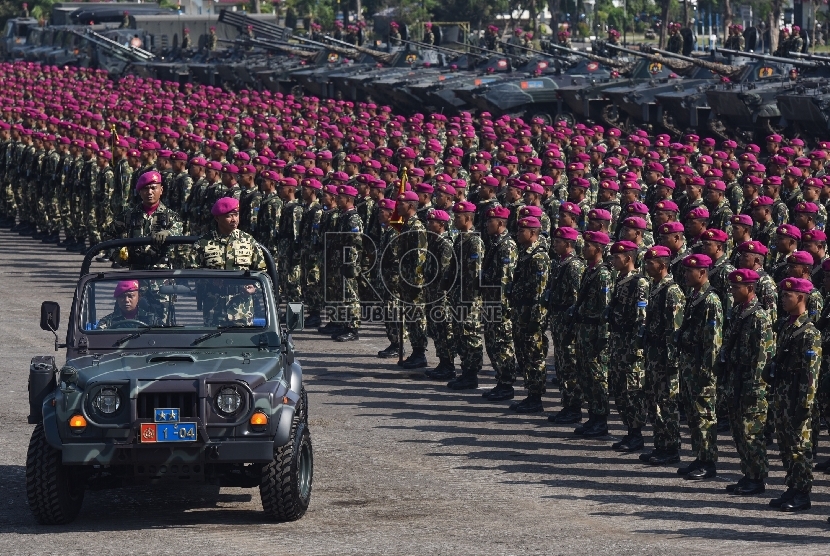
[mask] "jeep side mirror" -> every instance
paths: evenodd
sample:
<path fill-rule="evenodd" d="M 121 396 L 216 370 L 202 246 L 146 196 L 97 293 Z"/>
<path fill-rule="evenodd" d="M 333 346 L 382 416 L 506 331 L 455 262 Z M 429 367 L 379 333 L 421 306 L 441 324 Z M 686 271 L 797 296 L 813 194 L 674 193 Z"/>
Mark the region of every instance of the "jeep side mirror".
<path fill-rule="evenodd" d="M 298 331 L 302 330 L 304 327 L 304 305 L 301 303 L 288 303 L 286 311 L 286 327 L 289 332 Z"/>
<path fill-rule="evenodd" d="M 60 316 L 60 306 L 58 302 L 44 301 L 41 306 L 40 325 L 41 330 L 56 332 L 59 326 Z"/>

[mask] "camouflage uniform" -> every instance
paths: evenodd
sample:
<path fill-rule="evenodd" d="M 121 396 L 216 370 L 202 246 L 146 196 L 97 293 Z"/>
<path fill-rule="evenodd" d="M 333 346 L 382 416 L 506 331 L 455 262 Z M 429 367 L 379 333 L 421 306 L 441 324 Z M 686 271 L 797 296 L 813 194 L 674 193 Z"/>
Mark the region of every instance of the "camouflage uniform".
<path fill-rule="evenodd" d="M 172 210 L 184 217 L 184 210 L 185 202 L 189 195 L 193 184 L 192 178 L 186 170 L 172 176 L 168 192 L 167 185 L 165 185 L 167 196 L 167 206 Z M 250 230 L 242 230 L 245 231 L 250 233 Z"/>
<path fill-rule="evenodd" d="M 613 292 L 613 282 L 610 269 L 605 263 L 601 262 L 592 268 L 587 268 L 583 275 L 574 314 L 577 325 L 576 351 L 583 392 L 587 399 L 591 417 L 607 417 L 609 411 L 608 398 L 608 363 L 609 356 L 608 343 L 609 331 L 603 315 L 611 300 Z"/>
<path fill-rule="evenodd" d="M 77 201 L 77 205 L 80 209 L 83 216 L 79 217 L 82 222 L 78 225 L 83 232 L 77 237 L 82 238 L 89 238 L 93 245 L 98 238 L 98 230 L 91 225 L 95 223 L 93 217 L 87 218 L 95 209 L 93 195 L 93 190 L 97 188 L 97 184 L 99 169 L 98 165 L 94 157 L 87 161 L 84 161 L 81 170 L 80 178 L 75 184 L 75 194 Z"/>
<path fill-rule="evenodd" d="M 320 225 L 324 212 L 318 200 L 305 206 L 301 222 L 301 231 L 300 236 L 303 242 L 301 253 L 302 291 L 304 303 L 312 313 L 318 313 L 321 309 L 323 298 L 321 275 L 322 254 L 323 242 Z"/>
<path fill-rule="evenodd" d="M 506 230 L 498 236 L 489 238 L 485 252 L 481 283 L 485 318 L 483 320 L 484 344 L 487 354 L 496 373 L 496 378 L 499 383 L 512 385 L 516 378 L 516 352 L 514 348 L 514 338 L 516 334 L 508 300 L 511 295 L 509 289 L 514 286 L 514 272 L 517 256 L 517 245 Z"/>
<path fill-rule="evenodd" d="M 277 245 L 278 229 L 282 211 L 283 203 L 276 192 L 272 192 L 263 196 L 258 213 L 257 225 L 254 231 L 251 235 L 275 257 L 277 254 Z"/>
<path fill-rule="evenodd" d="M 44 155 L 41 167 L 37 210 L 39 227 L 50 235 L 55 235 L 59 233 L 60 223 L 60 211 L 57 197 L 58 185 L 60 179 L 59 168 L 60 157 L 56 149 L 52 149 Z"/>
<path fill-rule="evenodd" d="M 284 204 L 280 217 L 277 244 L 277 262 L 280 274 L 280 288 L 281 296 L 289 302 L 301 302 L 301 281 L 302 277 L 301 264 L 301 225 L 303 210 L 301 203 L 297 200 L 292 200 Z"/>
<path fill-rule="evenodd" d="M 772 321 L 757 299 L 753 298 L 747 305 L 735 306 L 720 356 L 726 367 L 726 377 L 723 393 L 727 399 L 731 429 L 741 463 L 741 471 L 747 477 L 753 480 L 765 479 L 768 473 L 768 465 L 764 433 L 768 407 L 765 383 L 762 378 L 762 373 L 774 351 L 772 328 Z"/>
<path fill-rule="evenodd" d="M 86 162 L 80 154 L 73 160 L 66 186 L 68 201 L 68 212 L 67 229 L 70 236 L 82 242 L 86 237 L 83 207 L 81 203 L 82 199 L 80 193 L 81 186 L 80 184 L 82 171 Z"/>
<path fill-rule="evenodd" d="M 453 338 L 461 363 L 462 376 L 476 376 L 481 369 L 483 362 L 483 353 L 481 335 L 482 328 L 481 319 L 482 302 L 480 287 L 480 279 L 485 249 L 484 244 L 479 234 L 471 232 L 459 232 L 454 239 L 452 265 L 448 268 L 445 277 L 445 290 L 449 289 L 450 311 L 453 316 Z"/>
<path fill-rule="evenodd" d="M 700 462 L 715 464 L 717 460 L 716 429 L 715 421 L 716 389 L 715 367 L 722 340 L 723 311 L 720 299 L 708 282 L 698 292 L 690 294 L 686 301 L 682 325 L 676 334 L 681 378 L 681 400 L 684 405 L 690 428 L 693 453 Z"/>
<path fill-rule="evenodd" d="M 424 287 L 425 283 L 424 270 L 428 249 L 428 242 L 426 228 L 416 214 L 404 222 L 398 238 L 400 261 L 400 295 L 405 312 L 405 324 L 414 354 L 422 353 L 426 350 L 427 344 Z"/>
<path fill-rule="evenodd" d="M 400 346 L 400 320 L 399 311 L 401 307 L 400 298 L 400 276 L 398 272 L 400 242 L 397 241 L 399 233 L 393 226 L 382 226 L 378 246 L 378 257 L 373 268 L 375 273 L 374 282 L 376 291 L 380 293 L 386 314 L 384 320 L 386 336 L 390 344 Z"/>
<path fill-rule="evenodd" d="M 153 233 L 169 229 L 171 236 L 182 235 L 182 225 L 178 215 L 160 202 L 155 211 L 148 215 L 141 204 L 125 210 L 105 227 L 103 233 L 103 239 L 117 239 L 151 237 Z M 133 246 L 127 248 L 127 262 L 131 270 L 168 269 L 178 266 L 176 251 L 173 246 Z"/>
<path fill-rule="evenodd" d="M 202 204 L 205 193 L 209 184 L 206 178 L 202 177 L 193 185 L 184 207 L 183 208 L 184 212 L 183 216 L 187 223 L 188 233 L 192 235 L 199 235 L 209 230 L 210 226 L 204 227 L 202 219 Z"/>
<path fill-rule="evenodd" d="M 771 382 L 777 437 L 782 460 L 787 471 L 785 483 L 788 487 L 809 493 L 813 482 L 812 463 L 811 422 L 809 417 L 813 406 L 822 355 L 821 334 L 809 320 L 807 313 L 786 324 L 777 339 L 774 373 Z"/>
<path fill-rule="evenodd" d="M 110 211 L 110 205 L 109 200 L 112 196 L 113 192 L 113 180 L 114 176 L 112 168 L 109 165 L 104 168 L 99 168 L 93 188 L 89 193 L 91 205 L 87 221 L 87 226 L 90 242 L 93 245 L 101 241 L 102 232 L 114 217 Z"/>
<path fill-rule="evenodd" d="M 546 381 L 546 373 L 545 360 L 548 354 L 548 341 L 545 331 L 547 319 L 547 304 L 545 300 L 545 292 L 548 287 L 550 260 L 543 244 L 539 240 L 520 251 L 516 263 L 509 298 L 513 328 L 513 339 L 519 366 L 525 373 L 525 387 L 530 395 L 541 395 L 545 393 Z"/>
<path fill-rule="evenodd" d="M 563 259 L 557 257 L 552 262 L 549 284 L 549 311 L 551 326 L 551 335 L 554 345 L 555 370 L 559 383 L 563 408 L 581 409 L 583 394 L 577 367 L 574 330 L 568 310 L 576 304 L 581 279 L 585 271 L 585 262 L 572 253 Z"/>
<path fill-rule="evenodd" d="M 327 304 L 335 303 L 339 310 L 335 320 L 351 331 L 357 331 L 360 326 L 360 301 L 357 278 L 360 272 L 360 263 L 362 255 L 362 222 L 355 208 L 344 211 L 339 211 L 333 234 L 327 234 L 325 249 L 327 258 L 333 258 L 332 265 L 336 275 L 325 280 L 334 279 L 332 292 L 335 297 L 327 298 Z"/>
<path fill-rule="evenodd" d="M 94 330 L 104 330 L 114 328 L 118 328 L 119 323 L 129 320 L 134 320 L 153 326 L 158 324 L 158 320 L 157 315 L 140 307 L 137 310 L 135 315 L 130 319 L 126 317 L 117 305 L 115 311 L 101 318 L 95 325 Z"/>
<path fill-rule="evenodd" d="M 266 268 L 265 259 L 260 247 L 256 243 L 253 237 L 237 229 L 227 236 L 222 236 L 215 230 L 203 235 L 191 248 L 186 264 L 187 268 L 206 268 L 220 270 L 262 270 Z M 217 326 L 229 323 L 239 323 L 249 325 L 253 323 L 254 306 L 252 297 L 239 290 L 237 286 L 229 286 L 220 282 L 206 285 L 197 292 L 197 304 L 202 308 L 205 325 Z"/>
<path fill-rule="evenodd" d="M 240 215 L 239 228 L 247 233 L 254 235 L 256 234 L 258 217 L 264 195 L 255 187 L 248 189 L 244 189 L 240 197 L 240 202 L 239 209 Z"/>
<path fill-rule="evenodd" d="M 613 296 L 608 308 L 608 320 L 610 332 L 610 339 L 609 393 L 614 396 L 615 404 L 623 422 L 629 429 L 639 429 L 645 424 L 646 416 L 644 388 L 643 349 L 636 345 L 637 334 L 645 322 L 649 293 L 649 281 L 635 270 L 623 277 L 618 278 L 614 286 Z"/>
<path fill-rule="evenodd" d="M 659 282 L 651 286 L 646 312 L 646 318 L 642 340 L 645 350 L 645 389 L 652 421 L 654 425 L 654 445 L 656 450 L 672 453 L 680 449 L 679 416 L 678 412 L 679 376 L 677 348 L 674 344 L 674 335 L 680 329 L 683 319 L 685 296 L 670 273 Z"/>
<path fill-rule="evenodd" d="M 324 207 L 320 223 L 320 236 L 322 241 L 321 252 L 321 262 L 323 293 L 323 304 L 321 308 L 335 302 L 340 296 L 340 284 L 337 277 L 340 270 L 336 267 L 337 259 L 330 250 L 334 245 L 333 241 L 334 237 L 330 232 L 335 232 L 338 225 L 339 211 L 335 209 L 328 209 Z"/>
<path fill-rule="evenodd" d="M 426 257 L 424 273 L 425 281 L 425 301 L 427 305 L 427 335 L 433 339 L 437 358 L 442 361 L 446 360 L 453 361 L 455 357 L 455 351 L 452 333 L 453 328 L 447 314 L 447 291 L 441 288 L 443 275 L 452 264 L 453 246 L 449 233 L 440 234 L 430 233 L 428 239 L 428 248 L 429 256 Z"/>

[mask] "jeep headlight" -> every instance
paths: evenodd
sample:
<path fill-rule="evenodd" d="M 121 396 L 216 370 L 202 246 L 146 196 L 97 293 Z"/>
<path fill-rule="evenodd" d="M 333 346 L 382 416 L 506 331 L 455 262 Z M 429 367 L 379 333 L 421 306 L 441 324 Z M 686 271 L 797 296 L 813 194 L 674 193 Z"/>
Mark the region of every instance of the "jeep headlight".
<path fill-rule="evenodd" d="M 218 411 L 222 414 L 228 416 L 235 414 L 241 407 L 242 403 L 242 399 L 236 388 L 231 386 L 227 386 L 221 388 L 215 399 L 215 404 Z"/>
<path fill-rule="evenodd" d="M 117 387 L 103 387 L 93 399 L 93 405 L 97 411 L 105 415 L 111 415 L 118 411 L 121 404 L 121 400 Z"/>

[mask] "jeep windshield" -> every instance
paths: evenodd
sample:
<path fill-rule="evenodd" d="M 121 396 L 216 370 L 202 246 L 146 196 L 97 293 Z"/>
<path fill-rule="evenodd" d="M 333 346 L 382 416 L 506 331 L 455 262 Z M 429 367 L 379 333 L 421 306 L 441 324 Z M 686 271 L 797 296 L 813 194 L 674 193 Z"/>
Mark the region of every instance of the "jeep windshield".
<path fill-rule="evenodd" d="M 231 332 L 235 329 L 264 328 L 268 326 L 268 309 L 265 288 L 270 286 L 257 277 L 224 277 L 184 276 L 148 278 L 145 273 L 137 278 L 131 278 L 128 272 L 121 277 L 109 276 L 88 281 L 82 291 L 79 315 L 79 327 L 88 335 L 118 334 L 127 338 L 118 345 L 149 332 L 206 332 L 219 330 Z"/>

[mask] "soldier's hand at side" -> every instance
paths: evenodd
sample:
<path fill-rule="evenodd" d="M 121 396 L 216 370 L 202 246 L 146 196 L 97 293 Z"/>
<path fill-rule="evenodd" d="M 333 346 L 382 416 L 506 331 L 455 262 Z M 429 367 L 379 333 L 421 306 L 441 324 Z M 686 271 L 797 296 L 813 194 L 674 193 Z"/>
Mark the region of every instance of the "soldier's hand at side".
<path fill-rule="evenodd" d="M 165 243 L 171 232 L 170 230 L 160 230 L 152 233 L 153 242 L 157 245 L 162 245 Z"/>

